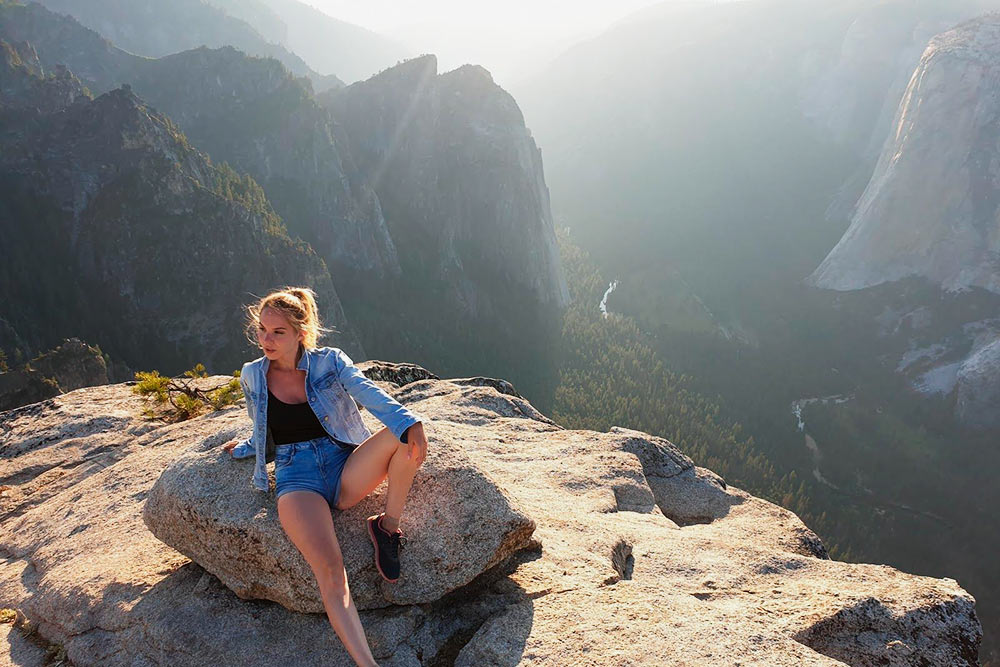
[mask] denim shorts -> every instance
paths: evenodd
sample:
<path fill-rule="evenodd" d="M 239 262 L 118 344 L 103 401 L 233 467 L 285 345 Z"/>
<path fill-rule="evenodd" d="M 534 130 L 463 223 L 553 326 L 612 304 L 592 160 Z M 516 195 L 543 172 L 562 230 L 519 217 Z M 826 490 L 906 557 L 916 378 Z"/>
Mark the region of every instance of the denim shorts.
<path fill-rule="evenodd" d="M 295 490 L 312 490 L 322 495 L 331 506 L 335 506 L 339 496 L 342 472 L 348 457 L 357 446 L 325 435 L 309 440 L 292 443 L 275 445 L 275 458 L 276 498 L 287 492 Z"/>

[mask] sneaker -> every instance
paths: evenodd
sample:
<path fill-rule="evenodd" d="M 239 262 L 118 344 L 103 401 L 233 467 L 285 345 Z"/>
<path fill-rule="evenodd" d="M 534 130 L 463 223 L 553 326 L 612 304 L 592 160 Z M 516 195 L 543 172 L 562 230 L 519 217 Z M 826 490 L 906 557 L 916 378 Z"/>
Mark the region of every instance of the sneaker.
<path fill-rule="evenodd" d="M 382 577 L 391 583 L 395 583 L 398 579 L 400 571 L 399 556 L 399 548 L 407 542 L 400 529 L 391 534 L 383 529 L 380 522 L 382 514 L 372 516 L 367 519 L 368 531 L 375 549 L 375 564 Z"/>

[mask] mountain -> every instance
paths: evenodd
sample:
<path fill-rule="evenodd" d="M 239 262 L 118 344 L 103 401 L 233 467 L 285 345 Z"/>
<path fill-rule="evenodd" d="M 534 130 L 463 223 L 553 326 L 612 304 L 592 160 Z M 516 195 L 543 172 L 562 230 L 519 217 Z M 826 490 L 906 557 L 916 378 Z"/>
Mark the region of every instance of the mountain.
<path fill-rule="evenodd" d="M 362 27 L 336 19 L 314 7 L 297 0 L 208 0 L 230 14 L 241 18 L 263 34 L 272 34 L 276 37 L 270 40 L 281 44 L 304 59 L 314 69 L 325 74 L 334 74 L 348 82 L 366 79 L 379 71 L 415 55 L 408 47 Z"/>
<path fill-rule="evenodd" d="M 125 85 L 94 98 L 67 68 L 59 68 L 49 75 L 31 51 L 25 56 L 5 41 L 0 86 L 0 292 L 7 327 L 34 349 L 46 349 L 70 334 L 98 342 L 113 357 L 135 367 L 154 367 L 173 374 L 191 366 L 193 349 L 208 368 L 237 369 L 247 355 L 247 340 L 240 341 L 244 320 L 240 304 L 278 283 L 312 285 L 323 298 L 322 311 L 331 323 L 344 329 L 344 343 L 361 350 L 352 329 L 346 326 L 335 289 L 323 262 L 305 242 L 291 239 L 255 181 L 195 150 L 172 121 L 148 106 Z"/>
<path fill-rule="evenodd" d="M 471 316 L 499 314 L 490 298 L 490 285 L 505 285 L 504 290 L 517 290 L 527 302 L 562 308 L 568 303 L 568 291 L 560 267 L 540 153 L 513 97 L 494 83 L 488 71 L 472 64 L 438 75 L 436 57 L 427 55 L 406 61 L 369 79 L 319 96 L 345 128 L 356 164 L 379 196 L 381 208 L 400 252 L 404 270 L 416 269 L 435 278 L 454 280 L 452 287 Z"/>
<path fill-rule="evenodd" d="M 156 59 L 136 57 L 115 47 L 67 17 L 58 16 L 35 4 L 24 6 L 9 3 L 0 9 L 0 38 L 33 43 L 46 67 L 63 63 L 94 76 L 86 84 L 98 92 L 129 82 L 138 95 L 173 119 L 198 148 L 248 174 L 258 182 L 291 233 L 308 242 L 323 258 L 344 301 L 346 315 L 364 338 L 367 347 L 387 357 L 416 355 L 461 373 L 471 361 L 515 374 L 537 396 L 551 388 L 551 345 L 560 330 L 560 304 L 566 304 L 566 289 L 554 244 L 553 227 L 540 156 L 514 100 L 481 68 L 464 68 L 435 78 L 440 80 L 413 101 L 421 122 L 411 125 L 399 105 L 409 103 L 413 74 L 426 60 L 398 65 L 354 86 L 338 103 L 332 90 L 316 99 L 303 79 L 290 75 L 277 61 L 246 56 L 231 48 L 200 48 Z M 421 149 L 399 154 L 389 180 L 376 173 L 371 133 L 390 132 Z M 384 116 L 383 97 L 397 106 L 378 128 L 368 122 Z M 525 329 L 535 334 L 524 341 Z"/>
<path fill-rule="evenodd" d="M 848 229 L 850 210 L 868 182 L 887 137 L 889 156 L 895 137 L 892 119 L 930 36 L 991 3 L 859 0 L 839 2 L 764 0 L 728 3 L 662 3 L 565 52 L 536 78 L 512 89 L 544 154 L 554 217 L 599 261 L 604 279 L 591 307 L 606 293 L 609 318 L 635 322 L 663 364 L 706 396 L 719 396 L 720 413 L 741 424 L 769 466 L 802 480 L 810 515 L 822 534 L 854 556 L 960 578 L 980 600 L 992 600 L 1000 584 L 988 555 L 996 547 L 990 472 L 996 469 L 997 361 L 1000 296 L 980 287 L 955 295 L 918 276 L 845 293 L 803 284 Z M 940 94 L 955 106 L 940 122 L 953 123 L 934 150 L 945 158 L 965 148 L 944 146 L 980 109 L 989 117 L 996 93 L 988 87 L 969 89 L 988 68 Z M 921 152 L 927 171 L 909 183 L 932 214 L 948 204 L 952 193 L 935 186 L 936 156 Z M 992 162 L 971 158 L 954 176 L 979 174 L 986 219 L 990 217 Z M 990 656 L 997 660 L 1000 606 L 982 610 Z M 765 489 L 767 475 L 749 470 L 744 483 Z M 995 145 L 994 133 L 985 127 L 975 155 Z M 922 210 L 909 208 L 909 226 L 917 229 Z"/>
<path fill-rule="evenodd" d="M 742 328 L 731 311 L 749 303 L 747 295 L 732 293 L 777 277 L 795 276 L 814 266 L 815 247 L 828 247 L 830 232 L 803 223 L 803 219 L 826 210 L 830 191 L 840 185 L 853 162 L 848 150 L 818 131 L 798 110 L 800 91 L 810 76 L 803 63 L 832 59 L 852 18 L 848 3 L 767 0 L 760 2 L 670 2 L 653 7 L 566 51 L 538 74 L 512 89 L 544 154 L 554 216 L 560 224 L 570 224 L 578 238 L 613 275 L 661 267 L 679 272 L 694 292 L 727 328 Z"/>
<path fill-rule="evenodd" d="M 1000 229 L 998 225 L 1000 182 L 996 166 L 1000 161 L 995 122 L 1000 106 L 996 99 L 1000 84 L 1000 15 L 996 14 L 967 22 L 934 38 L 923 53 L 896 113 L 892 131 L 846 233 L 807 281 L 822 288 L 845 290 L 859 289 L 913 275 L 924 277 L 948 290 L 960 290 L 975 286 L 1000 294 Z"/>
<path fill-rule="evenodd" d="M 276 59 L 249 57 L 231 47 L 193 49 L 157 59 L 141 57 L 123 51 L 69 17 L 58 15 L 35 3 L 0 6 L 0 36 L 10 41 L 26 41 L 33 44 L 43 65 L 51 68 L 63 63 L 71 67 L 94 93 L 102 93 L 128 82 L 138 95 L 175 121 L 200 150 L 254 176 L 291 232 L 309 242 L 323 258 L 336 281 L 353 279 L 360 271 L 378 278 L 400 273 L 394 245 L 390 238 L 375 194 L 359 177 L 345 149 L 343 130 L 313 98 L 306 80 L 291 75 Z"/>
<path fill-rule="evenodd" d="M 396 248 L 381 211 L 378 197 L 354 165 L 345 130 L 314 98 L 302 79 L 297 79 L 273 59 L 250 58 L 229 46 L 211 50 L 204 47 L 142 62 L 130 80 L 137 91 L 176 122 L 201 150 L 255 177 L 291 232 L 308 241 L 324 260 L 337 282 L 364 274 L 380 279 L 400 275 Z"/>
<path fill-rule="evenodd" d="M 849 0 L 833 3 L 811 0 L 762 0 L 758 2 L 670 2 L 651 7 L 572 47 L 533 77 L 512 89 L 544 154 L 555 220 L 572 226 L 579 239 L 611 273 L 676 269 L 726 328 L 743 329 L 755 315 L 751 290 L 773 294 L 776 285 L 807 276 L 846 229 L 845 219 L 827 216 L 838 191 L 859 193 L 874 164 L 867 146 L 879 148 L 890 126 L 884 108 L 893 111 L 928 36 L 989 6 L 1000 9 L 997 0 Z"/>
<path fill-rule="evenodd" d="M 916 277 L 948 293 L 985 291 L 993 295 L 1000 294 L 1000 177 L 996 166 L 1000 161 L 995 120 L 1000 110 L 996 97 L 1000 86 L 1000 13 L 974 19 L 934 37 L 926 48 L 906 90 L 870 182 L 856 206 L 850 227 L 806 282 L 817 287 L 838 290 L 859 290 Z M 907 353 L 898 366 L 917 390 L 929 394 L 955 395 L 955 418 L 965 426 L 980 430 L 1000 427 L 1000 318 L 990 317 L 992 308 L 964 313 L 937 298 L 917 305 L 930 312 L 950 311 L 951 330 L 944 339 L 925 341 Z"/>
<path fill-rule="evenodd" d="M 41 4 L 54 12 L 71 15 L 81 23 L 107 38 L 115 45 L 131 53 L 154 58 L 201 46 L 217 47 L 231 45 L 250 55 L 276 58 L 296 75 L 308 77 L 317 91 L 340 87 L 344 83 L 332 74 L 321 75 L 314 71 L 298 56 L 279 44 L 270 43 L 247 23 L 201 0 L 175 0 L 165 3 L 146 0 L 42 0 Z M 4 4 L 9 4 L 12 0 L 4 0 Z"/>
<path fill-rule="evenodd" d="M 859 7 L 842 40 L 839 51 L 832 59 L 809 63 L 816 75 L 806 83 L 801 92 L 800 105 L 802 112 L 819 130 L 850 149 L 859 159 L 859 164 L 835 195 L 827 211 L 827 217 L 833 220 L 848 219 L 874 168 L 885 140 L 892 126 L 893 118 L 921 55 L 931 38 L 963 21 L 1000 7 L 998 0 L 887 0 Z"/>
<path fill-rule="evenodd" d="M 139 58 L 115 48 L 93 33 L 36 5 L 1 7 L 0 37 L 34 44 L 43 63 L 50 67 L 62 62 L 95 76 L 86 83 L 98 92 L 128 82 L 139 95 L 172 118 L 200 149 L 250 174 L 261 186 L 290 231 L 311 244 L 326 262 L 352 323 L 362 332 L 367 346 L 387 357 L 425 355 L 424 360 L 453 360 L 456 374 L 471 360 L 499 370 L 519 364 L 541 384 L 546 364 L 536 357 L 559 329 L 559 305 L 566 302 L 540 156 L 514 100 L 481 68 L 464 68 L 429 80 L 440 80 L 413 100 L 420 122 L 412 125 L 400 105 L 409 105 L 414 71 L 422 71 L 427 59 L 403 63 L 355 85 L 338 102 L 333 90 L 316 98 L 302 81 L 290 75 L 275 61 L 245 56 L 231 48 L 192 50 L 157 59 Z M 392 133 L 420 150 L 400 153 L 388 179 L 375 171 L 378 146 L 370 141 L 370 133 Z M 521 340 L 525 328 L 536 332 L 527 342 Z M 440 321 L 454 322 L 454 327 L 440 328 Z M 369 121 L 385 117 L 378 128 Z"/>

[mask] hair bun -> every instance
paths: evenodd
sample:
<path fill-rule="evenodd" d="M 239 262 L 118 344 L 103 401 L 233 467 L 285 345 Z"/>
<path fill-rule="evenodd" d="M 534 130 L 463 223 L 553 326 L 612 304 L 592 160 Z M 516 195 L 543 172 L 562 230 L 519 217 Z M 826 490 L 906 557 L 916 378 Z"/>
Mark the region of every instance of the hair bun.
<path fill-rule="evenodd" d="M 316 298 L 316 293 L 309 287 L 286 286 L 271 292 L 256 303 L 246 307 L 247 313 L 247 336 L 253 342 L 260 320 L 260 312 L 267 307 L 281 313 L 296 330 L 305 334 L 302 343 L 306 348 L 316 348 L 320 334 L 332 331 L 321 326 Z"/>

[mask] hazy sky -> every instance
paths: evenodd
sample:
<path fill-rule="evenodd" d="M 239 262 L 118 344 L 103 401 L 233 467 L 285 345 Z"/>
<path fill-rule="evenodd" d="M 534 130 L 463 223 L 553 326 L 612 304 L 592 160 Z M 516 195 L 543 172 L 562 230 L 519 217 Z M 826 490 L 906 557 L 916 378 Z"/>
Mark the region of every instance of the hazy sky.
<path fill-rule="evenodd" d="M 509 83 L 532 70 L 542 61 L 552 57 L 574 42 L 601 33 L 603 29 L 632 12 L 664 0 L 509 0 L 489 3 L 464 0 L 302 0 L 336 18 L 362 26 L 408 45 L 417 53 L 433 53 L 438 56 L 440 72 L 447 71 L 467 62 L 484 65 L 500 84 Z"/>

